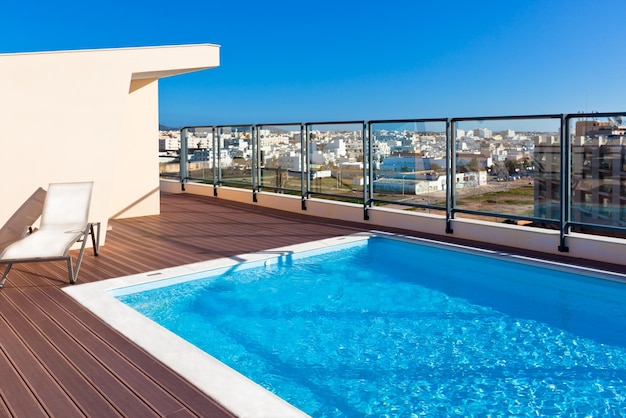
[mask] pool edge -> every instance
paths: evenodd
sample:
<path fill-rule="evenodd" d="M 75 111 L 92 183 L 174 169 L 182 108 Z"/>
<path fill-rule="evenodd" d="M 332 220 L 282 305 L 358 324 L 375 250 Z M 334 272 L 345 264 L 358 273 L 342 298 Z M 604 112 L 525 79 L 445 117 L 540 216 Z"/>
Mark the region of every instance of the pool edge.
<path fill-rule="evenodd" d="M 285 254 L 292 254 L 320 249 L 329 246 L 347 244 L 368 239 L 375 234 L 360 232 L 352 235 L 342 236 L 240 255 L 230 258 L 222 258 L 125 276 L 89 283 L 64 287 L 63 291 L 103 321 L 138 345 L 164 364 L 182 376 L 199 389 L 235 415 L 243 417 L 307 417 L 308 415 L 233 369 L 116 299 L 113 294 L 117 289 L 136 286 L 183 276 L 188 276 L 202 271 L 229 267 L 245 262 L 256 262 L 275 258 Z"/>

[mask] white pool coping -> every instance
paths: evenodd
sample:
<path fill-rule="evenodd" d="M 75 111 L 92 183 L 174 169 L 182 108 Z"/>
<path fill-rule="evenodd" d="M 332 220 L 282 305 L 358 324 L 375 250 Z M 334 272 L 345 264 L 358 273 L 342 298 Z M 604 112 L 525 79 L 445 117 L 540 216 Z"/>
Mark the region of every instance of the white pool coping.
<path fill-rule="evenodd" d="M 626 282 L 626 275 L 593 269 L 574 267 L 566 264 L 543 261 L 516 255 L 411 237 L 403 237 L 388 233 L 372 231 L 321 240 L 226 258 L 212 260 L 84 284 L 65 287 L 64 291 L 108 324 L 185 378 L 228 410 L 240 417 L 286 417 L 307 417 L 305 413 L 218 360 L 116 299 L 114 295 L 126 294 L 189 280 L 195 275 L 202 278 L 210 270 L 228 270 L 243 263 L 251 264 L 275 262 L 282 257 L 289 257 L 299 253 L 320 250 L 331 246 L 356 244 L 373 236 L 386 236 L 489 256 L 576 272 L 586 272 L 605 279 Z"/>
<path fill-rule="evenodd" d="M 144 349 L 157 359 L 178 373 L 231 412 L 240 417 L 286 417 L 307 417 L 308 415 L 223 363 L 116 299 L 113 294 L 120 293 L 120 289 L 130 286 L 152 288 L 156 282 L 167 281 L 170 285 L 178 278 L 212 270 L 232 267 L 242 263 L 263 262 L 280 257 L 342 244 L 349 244 L 366 239 L 373 235 L 368 233 L 358 233 L 353 235 L 338 237 L 227 258 L 212 260 L 84 284 L 65 287 L 64 291 L 105 322 Z"/>

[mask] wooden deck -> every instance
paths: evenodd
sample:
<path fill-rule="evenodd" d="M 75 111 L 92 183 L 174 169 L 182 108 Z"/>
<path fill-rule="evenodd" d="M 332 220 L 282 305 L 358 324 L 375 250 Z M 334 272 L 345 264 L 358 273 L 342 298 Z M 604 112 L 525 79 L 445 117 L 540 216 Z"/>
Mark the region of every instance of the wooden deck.
<path fill-rule="evenodd" d="M 34 417 L 41 416 L 67 417 L 74 416 L 104 417 L 125 416 L 137 417 L 158 416 L 169 417 L 206 416 L 232 416 L 211 399 L 83 308 L 61 290 L 67 283 L 67 271 L 64 261 L 14 265 L 4 288 L 0 292 L 0 416 Z M 88 248 L 84 258 L 77 284 L 200 261 L 352 233 L 359 229 L 353 226 L 327 224 L 298 216 L 288 215 L 190 195 L 162 195 L 162 215 L 111 221 L 106 243 L 97 258 Z"/>
<path fill-rule="evenodd" d="M 36 417 L 41 416 L 68 417 L 72 416 L 109 417 L 120 416 L 143 417 L 232 416 L 214 401 L 79 305 L 60 289 L 68 285 L 65 262 L 15 265 L 0 295 L 0 416 Z M 367 224 L 332 222 L 191 195 L 165 195 L 161 199 L 162 215 L 113 221 L 100 257 L 94 257 L 90 251 L 86 252 L 78 279 L 78 284 L 200 261 L 230 256 L 367 230 Z"/>

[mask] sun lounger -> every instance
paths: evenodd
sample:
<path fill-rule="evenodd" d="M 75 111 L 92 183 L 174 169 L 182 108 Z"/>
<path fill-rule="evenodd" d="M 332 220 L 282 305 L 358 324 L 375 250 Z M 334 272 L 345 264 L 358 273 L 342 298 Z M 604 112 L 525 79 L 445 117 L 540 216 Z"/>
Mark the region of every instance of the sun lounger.
<path fill-rule="evenodd" d="M 93 182 L 85 182 L 81 183 L 56 183 L 50 184 L 46 195 L 39 229 L 11 244 L 0 254 L 0 263 L 6 263 L 7 266 L 0 281 L 2 287 L 13 264 L 58 260 L 66 260 L 67 262 L 70 284 L 75 283 L 80 267 L 88 236 L 92 235 L 94 254 L 98 255 L 98 243 L 94 231 L 94 224 L 88 221 Z M 68 252 L 77 241 L 82 243 L 75 267 L 72 266 L 72 259 Z"/>

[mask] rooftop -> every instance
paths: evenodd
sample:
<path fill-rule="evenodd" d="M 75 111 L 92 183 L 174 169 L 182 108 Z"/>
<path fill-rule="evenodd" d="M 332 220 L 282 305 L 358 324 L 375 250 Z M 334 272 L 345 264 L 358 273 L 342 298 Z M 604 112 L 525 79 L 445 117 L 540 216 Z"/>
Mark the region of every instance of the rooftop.
<path fill-rule="evenodd" d="M 213 400 L 78 304 L 60 289 L 67 286 L 64 262 L 20 264 L 13 269 L 4 288 L 0 290 L 0 313 L 3 338 L 0 344 L 0 370 L 5 378 L 0 395 L 0 414 L 19 416 L 184 416 L 233 416 Z M 348 234 L 369 229 L 366 224 L 324 219 L 189 194 L 163 194 L 161 198 L 161 214 L 157 215 L 111 221 L 107 242 L 98 258 L 86 252 L 77 284 L 170 267 Z M 583 265 L 596 266 L 601 264 L 590 260 L 580 260 Z M 601 263 L 602 267 L 620 271 L 620 267 Z M 414 231 L 389 230 L 395 232 L 417 235 Z"/>
<path fill-rule="evenodd" d="M 157 155 L 153 152 L 158 120 L 158 82 L 160 78 L 219 66 L 219 48 L 214 45 L 183 46 L 27 54 L 0 54 L 6 117 L 16 122 L 3 129 L 3 135 L 22 139 L 5 143 L 5 155 L 28 155 L 29 175 L 1 183 L 0 225 L 33 189 L 54 182 L 84 180 L 85 172 L 75 168 L 88 166 L 87 177 L 96 184 L 90 219 L 103 223 L 103 246 L 99 257 L 86 253 L 78 279 L 78 284 L 248 253 L 374 229 L 498 249 L 623 272 L 623 239 L 568 230 L 572 227 L 587 227 L 597 220 L 605 221 L 600 230 L 624 232 L 626 196 L 616 180 L 626 177 L 621 153 L 589 146 L 561 147 L 559 143 L 579 143 L 565 133 L 581 118 L 609 118 L 623 113 L 437 119 L 400 121 L 357 121 L 350 150 L 356 160 L 369 161 L 367 177 L 360 168 L 348 171 L 339 163 L 332 176 L 323 154 L 315 153 L 306 167 L 280 167 L 279 159 L 292 158 L 284 164 L 305 164 L 288 153 L 290 145 L 296 149 L 325 144 L 315 128 L 345 124 L 340 122 L 298 124 L 293 140 L 275 155 L 277 167 L 265 166 L 263 161 L 253 161 L 252 166 L 266 171 L 257 174 L 240 163 L 243 152 L 261 144 L 260 131 L 272 125 L 249 125 L 242 133 L 229 127 L 188 127 L 181 131 L 198 134 L 197 148 L 217 149 L 217 131 L 240 146 L 222 162 L 232 164 L 225 176 L 205 163 L 179 166 L 161 180 L 156 173 Z M 67 285 L 64 262 L 16 265 L 0 295 L 0 312 L 3 337 L 0 343 L 0 370 L 6 379 L 0 390 L 0 414 L 18 416 L 232 416 L 218 403 L 81 306 L 61 290 Z M 533 156 L 542 158 L 539 173 L 544 175 L 530 187 L 524 205 L 509 205 L 510 214 L 478 195 L 478 211 L 466 195 L 477 181 L 473 176 L 457 177 L 457 170 L 473 164 L 453 157 L 445 179 L 432 194 L 408 196 L 409 173 L 425 167 L 399 166 L 383 173 L 398 186 L 389 192 L 374 190 L 374 157 L 363 141 L 368 128 L 408 124 L 430 135 L 432 124 L 443 127 L 435 142 L 424 136 L 423 150 L 433 154 L 455 150 L 463 123 L 528 120 L 546 120 L 563 134 L 537 137 Z M 534 228 L 500 222 L 501 217 L 511 221 L 546 220 L 549 228 Z M 6 172 L 24 172 L 22 158 L 4 159 Z M 486 213 L 495 223 L 469 217 Z M 399 151 L 413 150 L 416 143 L 401 144 Z M 24 127 L 46 126 L 46 134 Z M 180 160 L 190 149 L 183 141 Z M 486 187 L 500 187 L 494 176 Z M 290 170 L 303 175 L 282 176 Z M 570 170 L 574 176 L 560 176 Z M 573 183 L 576 176 L 586 180 Z"/>

